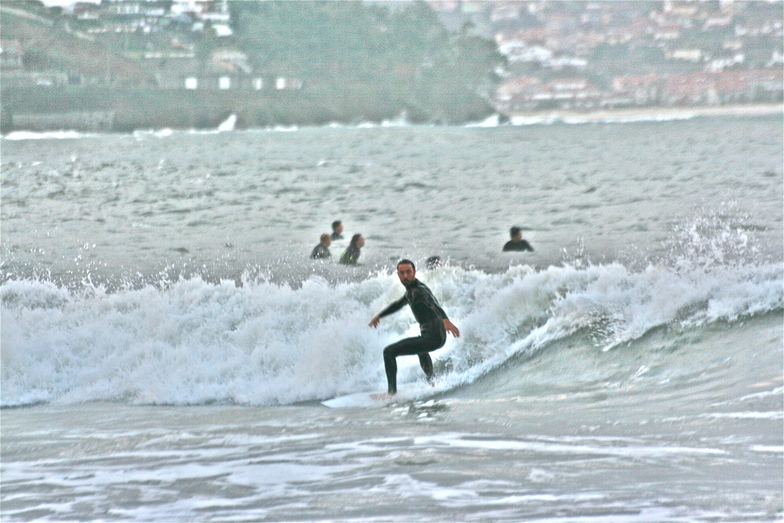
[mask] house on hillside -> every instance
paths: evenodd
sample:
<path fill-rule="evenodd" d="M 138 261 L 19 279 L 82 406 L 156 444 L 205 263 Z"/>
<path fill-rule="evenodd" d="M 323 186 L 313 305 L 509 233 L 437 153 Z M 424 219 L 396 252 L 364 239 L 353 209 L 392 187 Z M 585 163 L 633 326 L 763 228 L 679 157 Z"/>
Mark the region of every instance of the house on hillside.
<path fill-rule="evenodd" d="M 659 101 L 661 94 L 661 86 L 663 79 L 656 73 L 639 75 L 627 75 L 614 78 L 613 83 L 613 99 L 618 100 L 629 100 L 621 105 L 631 105 L 642 106 L 655 104 Z"/>
<path fill-rule="evenodd" d="M 194 58 L 161 60 L 156 76 L 159 87 L 166 89 L 197 91 L 287 91 L 303 89 L 302 79 L 290 76 L 254 72 L 250 66 L 246 55 L 240 51 L 224 47 L 213 52 L 208 62 L 203 63 Z"/>
<path fill-rule="evenodd" d="M 781 102 L 783 73 L 781 69 L 759 69 L 755 70 L 726 71 L 715 73 L 710 72 L 674 75 L 666 79 L 662 87 L 662 101 L 668 105 L 698 105 L 702 104 L 717 105 L 736 103 L 763 102 Z"/>
<path fill-rule="evenodd" d="M 12 40 L 4 39 L 0 41 L 0 67 L 4 70 L 10 70 L 21 69 L 23 65 L 23 58 L 24 54 L 20 42 L 17 40 Z"/>
<path fill-rule="evenodd" d="M 665 52 L 665 57 L 671 60 L 697 63 L 701 61 L 703 57 L 703 53 L 701 49 L 697 48 L 681 48 L 679 49 L 673 49 Z"/>
<path fill-rule="evenodd" d="M 567 77 L 557 78 L 549 82 L 543 82 L 539 79 L 534 77 L 517 77 L 504 82 L 496 91 L 496 106 L 503 112 L 533 111 L 547 109 L 575 109 L 579 110 L 595 108 L 599 106 L 601 101 L 601 94 L 598 89 L 586 79 L 581 77 Z"/>
<path fill-rule="evenodd" d="M 2 70 L 2 85 L 3 89 L 7 89 L 35 87 L 59 87 L 69 85 L 69 78 L 66 73 L 58 72 L 42 72 L 26 71 L 22 69 L 15 69 L 11 70 Z"/>

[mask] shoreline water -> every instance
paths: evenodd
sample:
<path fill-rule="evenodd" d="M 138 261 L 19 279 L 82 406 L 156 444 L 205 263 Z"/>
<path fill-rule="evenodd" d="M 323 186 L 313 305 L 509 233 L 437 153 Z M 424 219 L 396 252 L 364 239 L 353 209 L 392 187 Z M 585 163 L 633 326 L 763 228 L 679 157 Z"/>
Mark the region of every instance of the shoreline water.
<path fill-rule="evenodd" d="M 763 116 L 778 114 L 784 115 L 784 104 L 754 104 L 750 105 L 701 106 L 681 107 L 656 107 L 613 109 L 607 109 L 591 111 L 563 110 L 534 111 L 526 112 L 514 112 L 509 115 L 512 122 L 521 121 L 528 119 L 537 120 L 551 120 L 572 121 L 576 120 L 589 122 L 612 121 L 656 119 L 684 119 L 694 117 L 740 116 L 744 117 Z"/>
<path fill-rule="evenodd" d="M 784 104 L 752 104 L 746 105 L 675 107 L 655 107 L 593 110 L 589 111 L 567 110 L 550 110 L 519 112 L 514 112 L 504 115 L 496 113 L 483 121 L 467 121 L 457 126 L 476 127 L 495 127 L 503 125 L 524 125 L 559 122 L 568 123 L 592 123 L 607 122 L 618 123 L 642 121 L 661 121 L 687 119 L 695 117 L 751 117 L 766 116 L 778 114 L 784 116 Z M 45 137 L 54 138 L 78 137 L 82 133 L 98 134 L 113 133 L 105 124 L 101 129 L 89 126 L 74 125 L 74 114 L 63 115 L 39 115 L 50 124 L 59 120 L 67 123 L 60 125 L 34 126 L 30 128 L 19 127 L 1 134 L 3 139 L 24 139 Z M 289 126 L 247 127 L 236 125 L 237 115 L 231 112 L 227 120 L 223 120 L 213 129 L 219 131 L 233 130 L 278 129 L 289 130 L 299 128 L 341 126 L 352 127 L 352 125 L 336 122 L 319 125 L 305 122 Z M 394 121 L 364 122 L 355 126 L 380 126 L 423 125 L 398 119 Z M 196 131 L 191 127 L 176 127 L 137 129 L 133 132 L 157 132 L 163 130 Z M 228 120 L 233 121 L 230 128 L 223 128 Z M 85 113 L 85 118 L 93 118 L 94 113 Z M 202 129 L 201 132 L 210 132 L 210 129 Z"/>

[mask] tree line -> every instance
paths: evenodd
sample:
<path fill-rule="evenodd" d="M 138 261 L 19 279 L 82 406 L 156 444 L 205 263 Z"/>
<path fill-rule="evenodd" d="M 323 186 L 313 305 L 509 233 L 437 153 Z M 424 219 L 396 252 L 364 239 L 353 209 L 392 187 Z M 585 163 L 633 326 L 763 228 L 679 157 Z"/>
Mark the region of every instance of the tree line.
<path fill-rule="evenodd" d="M 473 34 L 468 25 L 456 32 L 448 32 L 431 8 L 423 1 L 402 3 L 391 8 L 357 1 L 334 1 L 296 2 L 276 0 L 263 2 L 230 2 L 235 44 L 247 54 L 254 70 L 298 76 L 306 82 L 311 93 L 337 97 L 349 90 L 352 98 L 364 92 L 366 96 L 397 100 L 410 107 L 428 108 L 430 113 L 442 111 L 446 120 L 456 105 L 477 105 L 479 97 L 489 94 L 498 79 L 494 71 L 505 62 L 494 42 Z"/>

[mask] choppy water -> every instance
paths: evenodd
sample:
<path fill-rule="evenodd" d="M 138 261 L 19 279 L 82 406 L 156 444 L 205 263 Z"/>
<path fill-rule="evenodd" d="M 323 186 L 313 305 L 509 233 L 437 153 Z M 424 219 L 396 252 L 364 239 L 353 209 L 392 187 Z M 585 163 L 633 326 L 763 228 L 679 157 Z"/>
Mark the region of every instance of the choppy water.
<path fill-rule="evenodd" d="M 779 117 L 734 118 L 482 128 L 379 127 L 302 129 L 207 133 L 163 132 L 128 135 L 17 135 L 2 139 L 2 506 L 2 520 L 190 521 L 194 520 L 565 521 L 765 521 L 782 519 L 782 327 L 784 296 L 782 261 L 782 123 Z M 326 409 L 318 401 L 343 393 L 385 388 L 381 348 L 416 329 L 408 311 L 386 319 L 377 331 L 366 327 L 371 316 L 402 293 L 392 268 L 401 255 L 411 258 L 463 335 L 433 354 L 438 377 L 435 390 L 426 385 L 414 357 L 400 359 L 400 401 L 376 408 Z M 309 261 L 309 251 L 337 218 L 367 239 L 358 268 L 335 263 L 347 240 L 334 243 L 330 261 Z M 499 252 L 512 225 L 522 225 L 535 253 Z M 439 254 L 445 266 L 425 271 L 424 259 Z"/>

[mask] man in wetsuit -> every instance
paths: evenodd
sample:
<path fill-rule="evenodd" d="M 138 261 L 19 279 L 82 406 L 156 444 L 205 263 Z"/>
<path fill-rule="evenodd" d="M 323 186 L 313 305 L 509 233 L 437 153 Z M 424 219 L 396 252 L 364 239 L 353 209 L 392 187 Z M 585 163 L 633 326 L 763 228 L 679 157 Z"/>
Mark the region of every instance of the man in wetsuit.
<path fill-rule="evenodd" d="M 342 222 L 339 220 L 335 220 L 332 224 L 332 229 L 333 231 L 331 235 L 331 239 L 334 240 L 342 239 L 343 238 L 342 234 L 343 228 Z"/>
<path fill-rule="evenodd" d="M 356 265 L 360 256 L 360 250 L 365 244 L 364 237 L 360 234 L 355 234 L 351 239 L 349 247 L 344 251 L 339 260 L 339 263 L 349 265 Z"/>
<path fill-rule="evenodd" d="M 418 354 L 421 366 L 429 382 L 433 376 L 433 366 L 429 352 L 440 348 L 445 344 L 447 331 L 459 338 L 460 331 L 448 318 L 428 287 L 417 279 L 414 263 L 404 258 L 397 264 L 397 273 L 400 281 L 406 289 L 405 295 L 387 307 L 370 321 L 369 326 L 376 328 L 381 318 L 397 311 L 408 304 L 421 328 L 419 337 L 405 338 L 386 347 L 383 353 L 388 385 L 388 394 L 393 395 L 397 393 L 396 380 L 397 367 L 396 356 Z"/>
<path fill-rule="evenodd" d="M 529 251 L 533 252 L 534 250 L 528 241 L 524 240 L 521 227 L 513 226 L 510 230 L 511 241 L 509 241 L 503 246 L 502 251 Z"/>
<path fill-rule="evenodd" d="M 322 259 L 329 258 L 331 255 L 329 248 L 332 240 L 330 234 L 326 233 L 322 233 L 320 237 L 320 243 L 315 246 L 310 256 L 311 259 Z"/>

